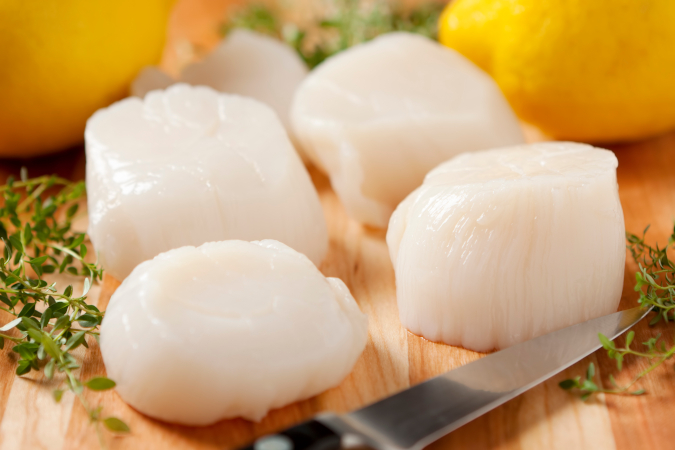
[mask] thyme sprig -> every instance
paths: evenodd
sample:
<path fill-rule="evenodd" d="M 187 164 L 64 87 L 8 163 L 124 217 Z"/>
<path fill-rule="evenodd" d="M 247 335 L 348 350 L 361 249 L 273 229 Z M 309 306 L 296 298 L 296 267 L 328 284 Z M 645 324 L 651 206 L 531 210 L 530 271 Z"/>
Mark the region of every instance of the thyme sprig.
<path fill-rule="evenodd" d="M 400 5 L 382 0 L 366 3 L 356 0 L 333 0 L 323 5 L 322 12 L 311 20 L 300 23 L 284 20 L 280 11 L 263 4 L 254 3 L 247 5 L 230 15 L 222 27 L 223 35 L 235 28 L 244 28 L 267 34 L 281 39 L 294 48 L 311 69 L 329 57 L 352 46 L 372 39 L 382 34 L 395 31 L 406 31 L 423 35 L 435 39 L 437 34 L 437 22 L 444 5 L 439 2 L 423 2 L 413 8 L 405 9 Z"/>
<path fill-rule="evenodd" d="M 635 289 L 639 294 L 638 303 L 646 308 L 652 307 L 655 314 L 649 324 L 653 326 L 660 322 L 675 323 L 675 263 L 669 259 L 668 250 L 675 245 L 675 226 L 666 246 L 661 247 L 657 244 L 650 246 L 644 241 L 649 225 L 640 236 L 630 233 L 626 233 L 627 247 L 638 266 Z M 639 351 L 631 346 L 634 340 L 635 334 L 631 329 L 626 337 L 625 347 L 617 347 L 615 343 L 600 333 L 599 339 L 609 358 L 616 361 L 618 371 L 622 371 L 624 358 L 628 355 L 649 360 L 650 364 L 647 368 L 639 373 L 627 384 L 623 386 L 618 385 L 613 375 L 608 376 L 613 389 L 606 389 L 594 381 L 595 369 L 591 362 L 586 373 L 586 378 L 577 377 L 560 382 L 560 387 L 578 393 L 584 401 L 594 394 L 600 393 L 622 395 L 640 395 L 645 393 L 645 389 L 630 390 L 641 379 L 675 355 L 675 345 L 669 348 L 661 338 L 660 334 L 642 343 L 646 350 Z"/>
<path fill-rule="evenodd" d="M 72 391 L 83 405 L 96 429 L 100 442 L 104 446 L 100 424 L 114 432 L 129 432 L 129 427 L 116 417 L 103 417 L 101 407 L 92 408 L 83 396 L 84 388 L 97 391 L 111 389 L 116 384 L 106 377 L 96 377 L 86 381 L 80 380 L 75 372 L 81 365 L 71 352 L 81 346 L 88 347 L 87 337 L 98 339 L 98 329 L 105 313 L 87 302 L 87 295 L 93 283 L 102 279 L 102 270 L 97 264 L 86 259 L 88 253 L 85 234 L 72 229 L 72 222 L 85 195 L 84 182 L 74 182 L 55 176 L 46 176 L 28 179 L 26 171 L 22 168 L 20 181 L 10 177 L 0 189 L 3 202 L 0 208 L 0 239 L 2 246 L 0 261 L 0 309 L 14 318 L 0 327 L 0 349 L 7 341 L 13 344 L 12 351 L 18 355 L 16 374 L 20 376 L 35 370 L 43 370 L 46 378 L 51 379 L 57 374 L 63 374 L 63 386 L 53 390 L 54 400 L 60 401 L 65 389 Z M 85 278 L 82 293 L 76 293 L 72 283 L 60 291 L 56 282 L 48 282 L 44 277 L 56 273 Z"/>

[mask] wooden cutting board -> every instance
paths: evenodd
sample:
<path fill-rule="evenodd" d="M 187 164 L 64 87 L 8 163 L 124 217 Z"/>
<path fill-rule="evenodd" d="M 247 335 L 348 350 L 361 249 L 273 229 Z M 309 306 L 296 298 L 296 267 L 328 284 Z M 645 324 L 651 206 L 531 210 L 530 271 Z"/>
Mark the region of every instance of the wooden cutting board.
<path fill-rule="evenodd" d="M 398 321 L 393 270 L 388 256 L 384 231 L 365 228 L 348 218 L 324 176 L 313 171 L 313 179 L 319 191 L 330 229 L 330 252 L 321 269 L 327 275 L 343 279 L 370 320 L 368 345 L 353 371 L 341 385 L 316 397 L 273 411 L 258 424 L 242 420 L 227 420 L 212 426 L 199 428 L 170 425 L 148 418 L 124 404 L 115 392 L 87 393 L 87 400 L 94 405 L 102 405 L 106 414 L 117 415 L 131 426 L 132 434 L 122 437 L 104 436 L 109 449 L 228 449 L 247 443 L 256 437 L 303 420 L 320 411 L 348 411 L 481 357 L 478 353 L 427 341 L 407 332 Z M 550 380 L 456 431 L 431 446 L 437 449 L 600 449 L 673 448 L 670 424 L 675 402 L 675 373 L 672 362 L 654 372 L 641 384 L 650 394 L 640 397 L 601 397 L 585 403 L 558 388 L 557 383 L 562 379 L 582 374 L 590 361 L 596 363 L 602 380 L 606 385 L 615 365 L 600 351 Z M 56 384 L 35 373 L 18 378 L 14 375 L 15 359 L 7 347 L 0 354 L 0 450 L 31 449 L 96 449 L 100 444 L 83 408 L 67 393 L 60 404 L 55 404 L 50 394 Z M 665 241 L 675 220 L 675 133 L 644 142 L 612 147 L 620 161 L 618 176 L 627 229 L 637 231 L 652 223 L 651 238 Z M 78 353 L 82 361 L 81 378 L 106 374 L 97 345 L 92 340 L 90 351 Z M 628 262 L 621 309 L 635 305 L 636 294 L 632 290 L 635 266 Z M 98 307 L 105 307 L 118 282 L 109 277 L 92 292 L 91 299 L 98 297 Z M 674 330 L 661 327 L 651 328 L 644 321 L 636 327 L 636 342 L 642 342 L 662 331 L 670 339 Z M 624 382 L 645 367 L 645 362 L 628 358 L 625 369 L 617 379 Z M 82 154 L 62 155 L 64 161 L 75 161 L 80 174 Z M 15 170 L 18 164 L 0 162 L 0 173 Z M 58 156 L 49 160 L 60 165 Z"/>
<path fill-rule="evenodd" d="M 132 434 L 118 438 L 105 433 L 106 445 L 111 449 L 227 449 L 242 445 L 261 435 L 303 420 L 320 411 L 349 411 L 480 357 L 478 353 L 426 341 L 405 331 L 399 324 L 395 300 L 394 276 L 384 239 L 384 232 L 363 227 L 348 218 L 324 176 L 313 172 L 330 228 L 331 250 L 321 269 L 326 275 L 343 278 L 369 320 L 369 344 L 350 375 L 340 386 L 318 396 L 272 412 L 259 423 L 231 420 L 200 428 L 176 426 L 149 419 L 124 404 L 115 392 L 87 393 L 87 402 L 104 407 L 104 413 L 120 417 L 132 427 Z M 650 394 L 640 397 L 603 397 L 584 403 L 558 388 L 557 383 L 562 379 L 582 374 L 589 362 L 594 362 L 605 385 L 615 365 L 600 351 L 565 372 L 456 431 L 431 446 L 435 449 L 672 449 L 670 427 L 675 401 L 675 372 L 671 363 L 655 371 L 641 384 Z M 69 393 L 56 405 L 50 394 L 58 381 L 47 381 L 36 372 L 20 378 L 14 375 L 15 359 L 7 346 L 0 354 L 0 450 L 32 449 L 69 450 L 101 448 L 83 407 Z M 620 159 L 618 176 L 627 229 L 636 232 L 651 223 L 650 241 L 666 242 L 675 218 L 675 132 L 644 142 L 610 147 Z M 217 27 L 228 7 L 245 0 L 179 0 L 173 17 L 163 67 L 174 74 L 180 65 L 206 51 L 218 41 Z M 63 176 L 84 177 L 84 155 L 78 150 L 27 162 L 0 161 L 0 180 L 27 164 L 31 175 L 58 172 Z M 82 363 L 81 378 L 106 374 L 96 343 L 91 341 L 91 351 L 78 353 Z M 89 299 L 98 299 L 98 306 L 104 308 L 119 282 L 107 277 L 102 285 L 94 287 Z M 621 306 L 622 310 L 635 305 L 633 285 L 635 267 L 629 260 Z M 672 344 L 673 330 L 661 326 L 650 329 L 645 321 L 635 327 L 637 343 L 662 332 Z M 622 383 L 647 366 L 629 357 L 618 380 Z M 307 0 L 298 0 L 294 3 L 313 4 Z M 0 316 L 0 324 L 8 318 Z"/>

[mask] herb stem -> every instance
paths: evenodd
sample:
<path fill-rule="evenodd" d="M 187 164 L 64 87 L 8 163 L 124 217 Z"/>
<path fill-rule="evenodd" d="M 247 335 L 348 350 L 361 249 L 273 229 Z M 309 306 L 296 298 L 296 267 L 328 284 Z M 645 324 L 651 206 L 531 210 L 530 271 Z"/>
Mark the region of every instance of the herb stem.
<path fill-rule="evenodd" d="M 626 233 L 627 247 L 638 266 L 636 277 L 635 291 L 639 293 L 638 303 L 644 306 L 651 305 L 656 316 L 650 321 L 650 325 L 654 325 L 663 320 L 667 323 L 673 322 L 671 311 L 675 310 L 675 263 L 670 260 L 668 253 L 675 243 L 675 225 L 668 241 L 668 245 L 664 247 L 646 245 L 645 236 L 650 226 L 647 226 L 640 237 L 630 233 Z M 641 372 L 627 385 L 616 389 L 606 389 L 599 387 L 593 380 L 594 370 L 590 364 L 585 381 L 579 377 L 562 381 L 559 385 L 564 389 L 575 389 L 584 400 L 594 393 L 621 394 L 638 395 L 644 393 L 644 389 L 633 392 L 627 392 L 634 384 L 675 355 L 675 345 L 668 349 L 663 341 L 657 346 L 660 335 L 642 343 L 647 347 L 647 351 L 637 351 L 630 347 L 635 335 L 634 330 L 627 333 L 625 348 L 617 348 L 613 342 L 603 335 L 599 336 L 609 358 L 616 360 L 618 371 L 622 370 L 623 359 L 627 355 L 631 355 L 649 360 L 650 364 L 648 368 Z M 609 380 L 616 386 L 612 375 Z"/>
<path fill-rule="evenodd" d="M 8 334 L 0 333 L 0 338 L 2 338 L 17 343 L 23 342 L 23 339 L 7 335 Z"/>
<path fill-rule="evenodd" d="M 83 389 L 104 390 L 115 386 L 114 382 L 104 377 L 96 377 L 84 383 L 73 373 L 80 368 L 80 362 L 70 353 L 81 345 L 87 347 L 87 336 L 99 337 L 97 329 L 105 314 L 86 302 L 89 289 L 95 281 L 102 278 L 102 271 L 98 264 L 84 262 L 87 251 L 84 234 L 71 230 L 71 222 L 85 193 L 84 182 L 74 183 L 56 176 L 47 176 L 29 179 L 22 168 L 22 181 L 15 181 L 11 178 L 0 189 L 4 202 L 0 202 L 0 289 L 0 309 L 18 318 L 3 327 L 8 330 L 15 329 L 19 337 L 0 333 L 0 347 L 7 340 L 16 344 L 11 350 L 20 355 L 15 373 L 20 376 L 34 370 L 44 370 L 46 378 L 51 379 L 57 371 L 64 374 L 66 387 L 76 395 L 89 415 L 103 449 L 105 445 L 101 424 L 113 432 L 129 432 L 128 426 L 115 417 L 101 418 L 101 407 L 92 409 L 83 394 Z M 41 275 L 57 272 L 84 278 L 84 290 L 79 296 L 75 296 L 72 284 L 62 290 L 58 290 L 55 282 L 49 285 Z M 63 389 L 55 389 L 54 398 L 58 403 L 63 393 Z M 47 194 L 53 186 L 61 186 L 60 192 L 52 195 Z"/>

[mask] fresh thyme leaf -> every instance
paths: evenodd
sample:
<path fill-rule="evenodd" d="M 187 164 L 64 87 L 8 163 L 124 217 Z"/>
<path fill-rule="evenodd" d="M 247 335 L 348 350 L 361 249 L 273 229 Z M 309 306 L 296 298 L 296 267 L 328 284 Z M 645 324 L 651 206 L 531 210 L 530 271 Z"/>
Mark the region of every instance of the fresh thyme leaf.
<path fill-rule="evenodd" d="M 94 390 L 99 391 L 111 389 L 115 387 L 116 383 L 112 380 L 108 378 L 104 377 L 96 377 L 87 381 L 85 384 L 88 388 Z"/>
<path fill-rule="evenodd" d="M 559 385 L 562 389 L 568 390 L 578 386 L 579 385 L 578 380 L 572 379 L 567 379 L 560 382 Z"/>
<path fill-rule="evenodd" d="M 423 35 L 435 39 L 437 34 L 437 22 L 444 5 L 439 2 L 430 1 L 416 6 L 412 9 L 406 9 L 399 5 L 393 5 L 383 0 L 366 3 L 355 0 L 332 0 L 323 4 L 324 13 L 307 22 L 282 21 L 283 11 L 261 4 L 249 4 L 231 14 L 221 28 L 223 35 L 236 28 L 246 28 L 278 38 L 293 47 L 309 67 L 313 68 L 332 55 L 360 43 L 365 42 L 385 33 L 396 31 L 406 31 Z"/>
<path fill-rule="evenodd" d="M 130 432 L 130 429 L 126 423 L 119 419 L 114 417 L 109 417 L 105 419 L 104 418 L 103 422 L 106 428 L 111 431 L 117 433 L 126 433 Z"/>
<path fill-rule="evenodd" d="M 640 236 L 630 233 L 626 233 L 627 247 L 638 266 L 636 277 L 635 291 L 639 293 L 638 303 L 645 307 L 653 307 L 654 316 L 649 323 L 651 327 L 662 321 L 672 324 L 675 319 L 675 263 L 669 259 L 668 250 L 675 245 L 675 226 L 666 246 L 661 247 L 657 244 L 652 246 L 645 243 L 645 235 L 649 229 L 648 225 Z M 630 391 L 632 386 L 653 370 L 675 355 L 675 346 L 668 348 L 664 341 L 660 341 L 660 334 L 642 343 L 647 351 L 639 351 L 633 347 L 635 332 L 631 330 L 626 335 L 625 347 L 617 348 L 615 343 L 602 334 L 598 336 L 609 358 L 615 360 L 618 372 L 622 370 L 625 357 L 629 355 L 648 360 L 651 364 L 636 376 L 626 386 L 619 386 L 611 374 L 610 381 L 614 389 L 599 388 L 592 380 L 596 372 L 592 363 L 589 367 L 586 376 L 586 380 L 582 381 L 579 377 L 562 381 L 560 387 L 567 390 L 576 390 L 583 400 L 596 393 L 627 395 L 641 395 L 645 393 L 644 389 Z"/>
<path fill-rule="evenodd" d="M 0 326 L 0 349 L 6 340 L 14 343 L 12 350 L 19 355 L 16 374 L 23 375 L 40 368 L 43 360 L 45 376 L 50 379 L 62 373 L 64 385 L 75 394 L 88 412 L 103 446 L 104 442 L 100 432 L 101 424 L 115 432 L 128 431 L 128 427 L 118 419 L 111 420 L 101 418 L 101 407 L 91 408 L 82 394 L 84 385 L 95 391 L 115 387 L 114 382 L 104 377 L 93 378 L 84 384 L 73 373 L 80 365 L 70 352 L 80 346 L 88 347 L 87 336 L 97 338 L 104 312 L 86 302 L 86 297 L 93 282 L 102 279 L 102 270 L 98 265 L 87 260 L 86 234 L 72 230 L 72 222 L 85 195 L 84 182 L 74 182 L 54 176 L 29 178 L 26 170 L 22 169 L 19 182 L 10 177 L 0 189 L 2 204 L 0 208 L 0 240 L 2 247 L 0 262 L 0 309 L 16 318 Z M 83 293 L 77 296 L 71 284 L 61 291 L 56 283 L 48 283 L 42 275 L 56 272 L 60 271 L 84 278 Z M 58 388 L 52 392 L 56 403 L 61 400 L 64 390 Z"/>
<path fill-rule="evenodd" d="M 20 360 L 17 366 L 16 373 L 18 376 L 23 375 L 27 373 L 31 370 L 30 362 L 26 360 Z"/>
<path fill-rule="evenodd" d="M 78 331 L 69 338 L 66 343 L 64 349 L 66 351 L 74 350 L 78 347 L 83 343 L 85 339 L 86 331 Z"/>

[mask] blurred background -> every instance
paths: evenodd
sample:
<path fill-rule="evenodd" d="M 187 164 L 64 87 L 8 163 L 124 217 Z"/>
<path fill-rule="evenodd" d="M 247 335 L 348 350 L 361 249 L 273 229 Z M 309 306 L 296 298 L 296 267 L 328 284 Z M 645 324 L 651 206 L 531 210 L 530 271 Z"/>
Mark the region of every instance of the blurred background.
<path fill-rule="evenodd" d="M 187 66 L 206 57 L 233 28 L 246 28 L 275 37 L 294 48 L 310 68 L 343 49 L 390 31 L 403 30 L 425 35 L 463 54 L 493 77 L 531 136 L 605 144 L 639 141 L 666 133 L 675 126 L 675 3 L 670 0 L 639 1 L 573 0 L 459 0 L 450 3 L 431 0 L 312 0 L 100 0 L 46 0 L 38 4 L 7 0 L 0 2 L 0 150 L 1 166 L 10 171 L 28 163 L 36 176 L 40 172 L 82 172 L 84 165 L 82 147 L 85 122 L 96 110 L 128 95 L 135 80 L 141 95 L 147 86 L 160 88 L 179 79 Z"/>

